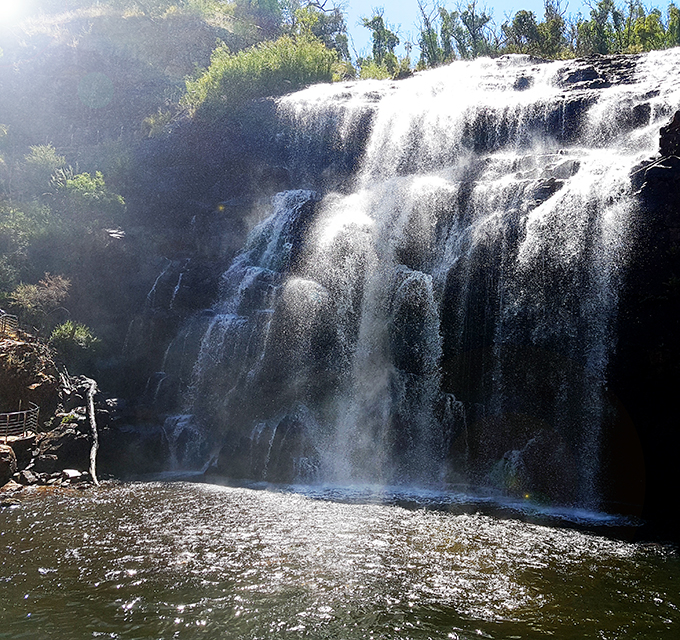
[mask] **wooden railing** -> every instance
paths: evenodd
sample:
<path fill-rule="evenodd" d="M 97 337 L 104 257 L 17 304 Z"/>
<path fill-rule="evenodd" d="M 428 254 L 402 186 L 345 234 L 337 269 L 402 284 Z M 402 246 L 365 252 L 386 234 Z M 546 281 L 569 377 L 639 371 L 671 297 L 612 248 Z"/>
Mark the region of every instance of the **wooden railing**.
<path fill-rule="evenodd" d="M 17 317 L 12 315 L 2 313 L 0 316 L 0 337 L 17 337 L 19 330 L 19 326 Z"/>
<path fill-rule="evenodd" d="M 26 436 L 28 432 L 37 433 L 39 408 L 35 403 L 29 403 L 29 410 L 5 413 L 0 413 L 0 438 L 4 437 L 5 444 L 7 444 L 8 437 L 13 436 Z"/>

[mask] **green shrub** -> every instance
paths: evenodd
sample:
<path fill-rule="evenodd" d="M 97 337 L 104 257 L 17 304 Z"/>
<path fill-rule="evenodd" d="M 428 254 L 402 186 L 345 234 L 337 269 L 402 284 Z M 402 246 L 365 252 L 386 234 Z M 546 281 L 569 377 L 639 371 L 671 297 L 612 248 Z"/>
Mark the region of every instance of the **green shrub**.
<path fill-rule="evenodd" d="M 380 79 L 379 80 L 392 78 L 392 74 L 385 64 L 378 64 L 371 58 L 361 61 L 360 72 L 360 78 L 363 79 Z"/>
<path fill-rule="evenodd" d="M 45 232 L 50 221 L 50 209 L 46 205 L 42 205 L 37 201 L 22 203 L 22 209 L 0 202 L 0 255 L 8 256 L 24 252 L 26 248 L 36 237 Z"/>
<path fill-rule="evenodd" d="M 85 325 L 68 320 L 54 328 L 50 336 L 49 343 L 53 346 L 69 367 L 79 369 L 89 364 L 96 355 L 101 344 L 100 340 L 94 336 L 90 328 Z"/>
<path fill-rule="evenodd" d="M 58 154 L 52 145 L 39 145 L 30 147 L 31 153 L 26 156 L 22 167 L 21 176 L 22 190 L 28 194 L 36 195 L 40 195 L 49 190 L 52 175 L 59 169 L 66 165 L 66 158 Z"/>
<path fill-rule="evenodd" d="M 125 208 L 124 199 L 119 195 L 109 190 L 105 183 L 104 176 L 100 171 L 96 171 L 93 175 L 86 172 L 74 175 L 71 170 L 57 171 L 53 181 L 57 189 L 57 201 L 61 217 L 82 230 L 92 230 L 99 227 L 118 223 Z"/>
<path fill-rule="evenodd" d="M 67 297 L 70 287 L 70 280 L 60 275 L 52 275 L 46 272 L 44 278 L 36 284 L 20 283 L 9 296 L 13 308 L 21 318 L 22 322 L 37 325 L 43 325 L 48 315 L 60 307 Z"/>
<path fill-rule="evenodd" d="M 327 48 L 318 39 L 311 37 L 292 38 L 285 36 L 275 41 L 265 42 L 233 55 L 225 45 L 221 45 L 213 52 L 209 68 L 198 79 L 187 81 L 187 93 L 184 104 L 195 111 L 217 115 L 229 110 L 238 108 L 253 98 L 280 95 L 297 90 L 309 84 L 331 81 L 337 54 Z"/>
<path fill-rule="evenodd" d="M 161 136 L 166 130 L 172 119 L 172 113 L 168 111 L 159 108 L 156 113 L 147 117 L 142 121 L 141 132 L 145 137 L 152 138 Z"/>

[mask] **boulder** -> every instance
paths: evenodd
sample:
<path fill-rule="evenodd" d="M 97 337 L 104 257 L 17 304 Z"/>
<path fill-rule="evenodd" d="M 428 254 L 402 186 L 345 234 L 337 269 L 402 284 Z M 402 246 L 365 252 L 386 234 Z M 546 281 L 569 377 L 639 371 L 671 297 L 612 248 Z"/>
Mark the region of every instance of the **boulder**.
<path fill-rule="evenodd" d="M 5 485 L 12 477 L 17 470 L 17 464 L 15 455 L 13 449 L 8 445 L 0 444 L 0 486 Z"/>
<path fill-rule="evenodd" d="M 31 485 L 38 484 L 40 481 L 38 477 L 29 470 L 23 470 L 15 475 L 15 479 L 19 484 L 24 485 Z"/>
<path fill-rule="evenodd" d="M 67 468 L 88 468 L 91 443 L 88 426 L 84 417 L 77 422 L 69 422 L 63 423 L 50 432 L 43 435 L 38 443 L 38 454 L 35 460 L 33 471 L 39 473 L 51 473 Z"/>
<path fill-rule="evenodd" d="M 16 437 L 11 439 L 10 445 L 14 451 L 17 463 L 17 469 L 20 471 L 28 467 L 32 459 L 36 443 L 37 436 L 34 433 L 26 437 Z"/>

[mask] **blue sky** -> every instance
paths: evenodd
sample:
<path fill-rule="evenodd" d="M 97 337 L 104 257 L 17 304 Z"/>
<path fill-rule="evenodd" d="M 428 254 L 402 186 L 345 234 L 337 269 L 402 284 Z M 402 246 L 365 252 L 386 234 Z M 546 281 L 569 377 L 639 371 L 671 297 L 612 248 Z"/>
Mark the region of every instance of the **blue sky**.
<path fill-rule="evenodd" d="M 397 33 L 402 41 L 411 36 L 410 40 L 417 44 L 418 34 L 419 13 L 417 0 L 344 0 L 343 6 L 345 13 L 350 36 L 357 54 L 362 55 L 370 54 L 371 47 L 369 30 L 359 25 L 361 17 L 370 17 L 374 8 L 383 8 L 386 21 L 397 29 Z M 533 11 L 540 20 L 543 15 L 543 0 L 490 0 L 486 2 L 478 0 L 478 6 L 482 7 L 486 6 L 488 12 L 491 12 L 496 23 L 500 24 L 505 21 L 506 16 L 510 16 L 520 9 Z M 588 15 L 589 9 L 582 0 L 562 0 L 562 6 L 567 8 L 567 15 L 581 13 Z M 458 4 L 465 6 L 469 0 L 444 0 L 444 6 L 450 10 L 455 10 Z M 658 6 L 665 10 L 668 4 L 668 0 L 661 0 L 653 3 L 643 2 L 647 6 Z M 432 6 L 434 0 L 429 0 L 428 5 Z"/>

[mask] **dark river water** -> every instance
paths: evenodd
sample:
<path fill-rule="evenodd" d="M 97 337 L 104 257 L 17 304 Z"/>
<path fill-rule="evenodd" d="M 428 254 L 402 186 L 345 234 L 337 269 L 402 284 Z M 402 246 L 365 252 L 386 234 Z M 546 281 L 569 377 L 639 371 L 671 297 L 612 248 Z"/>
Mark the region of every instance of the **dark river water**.
<path fill-rule="evenodd" d="M 24 494 L 17 504 L 0 509 L 0 638 L 43 640 L 92 638 L 159 639 L 184 638 L 254 639 L 259 638 L 407 639 L 554 638 L 565 639 L 680 638 L 680 557 L 671 547 L 627 542 L 577 527 L 528 522 L 527 511 L 507 509 L 501 518 L 482 502 L 452 496 L 329 489 L 224 486 L 184 482 L 144 482 L 108 485 L 83 491 Z M 585 514 L 562 514 L 576 521 Z"/>

